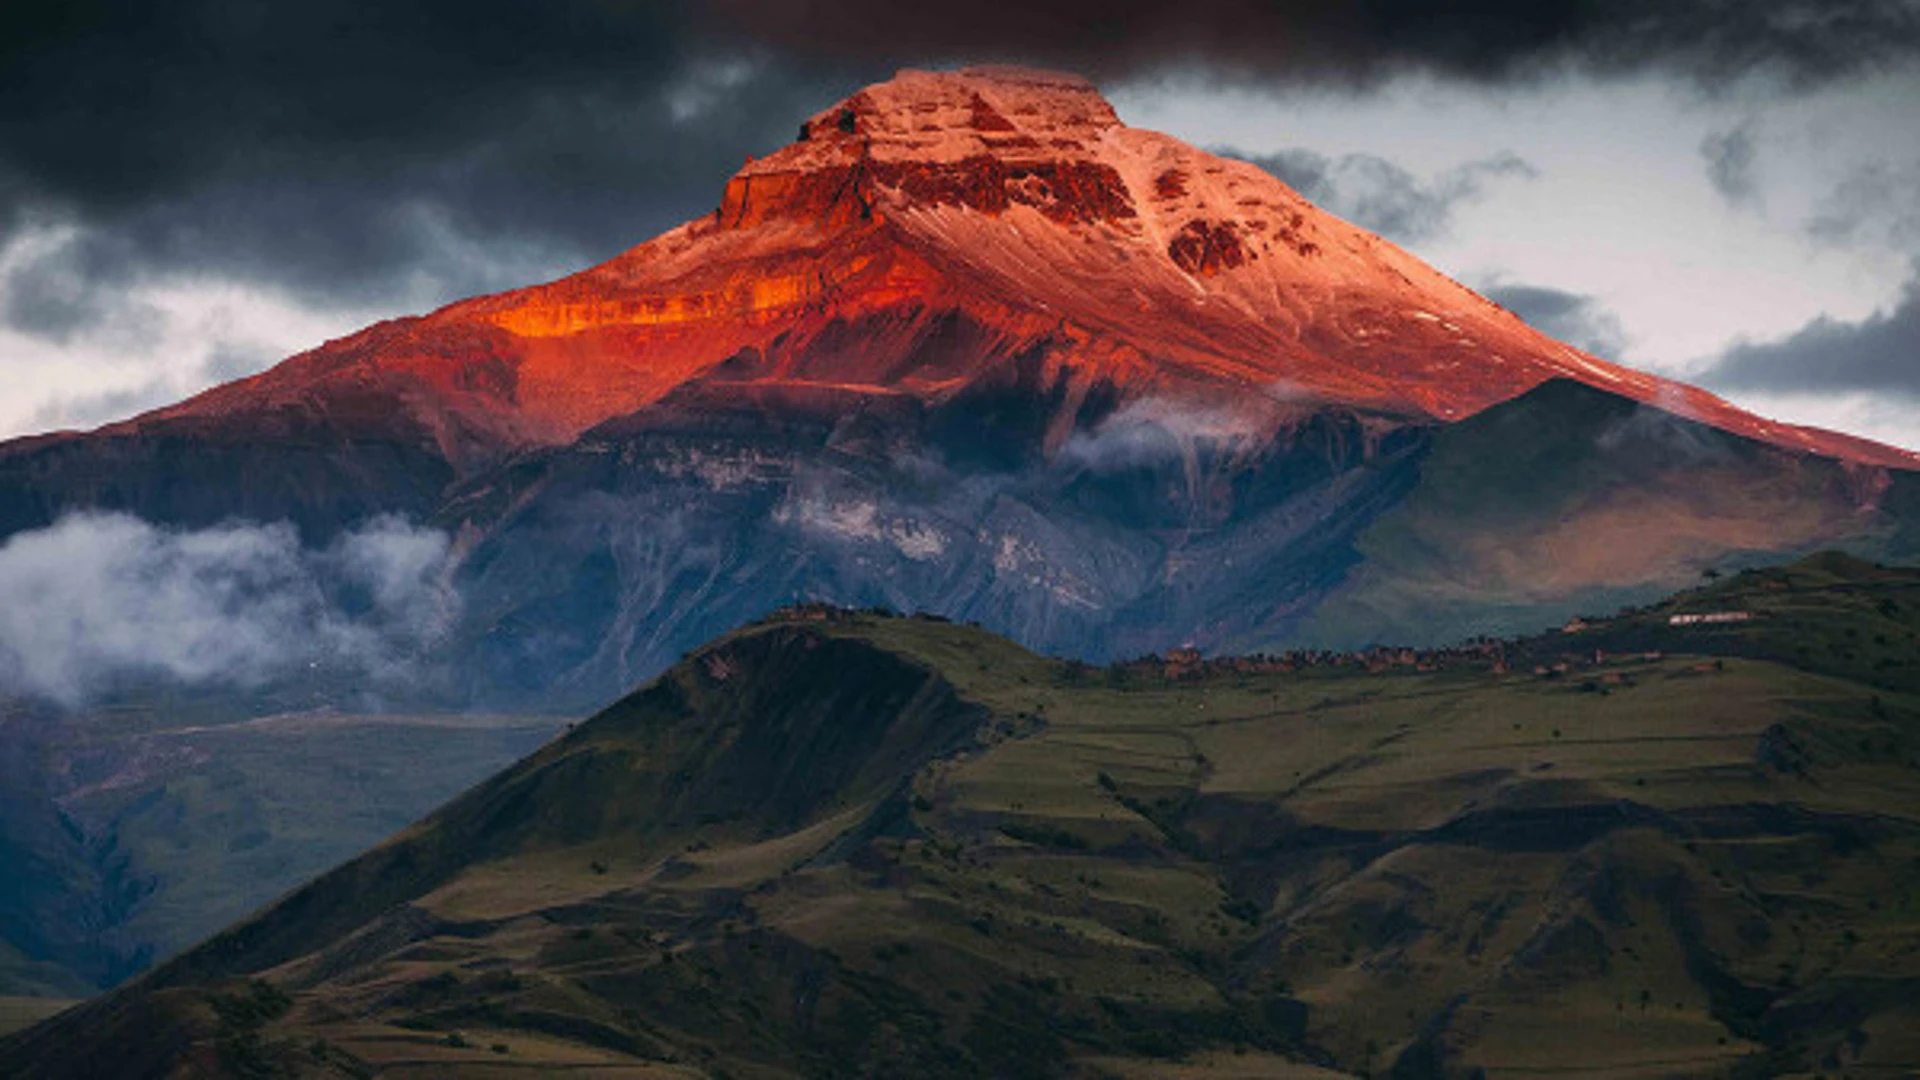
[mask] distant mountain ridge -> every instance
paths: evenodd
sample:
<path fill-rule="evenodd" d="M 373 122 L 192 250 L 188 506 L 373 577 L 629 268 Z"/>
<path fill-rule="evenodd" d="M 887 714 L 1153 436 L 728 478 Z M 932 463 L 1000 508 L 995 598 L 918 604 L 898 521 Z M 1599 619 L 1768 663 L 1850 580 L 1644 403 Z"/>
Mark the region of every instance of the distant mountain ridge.
<path fill-rule="evenodd" d="M 1915 454 L 1846 436 L 1767 422 L 1695 388 L 1617 366 L 1554 341 L 1385 241 L 1322 212 L 1261 170 L 1122 124 L 1091 84 L 1072 76 L 1003 67 L 902 73 L 816 115 L 791 144 L 745 165 L 725 186 L 715 211 L 580 274 L 374 326 L 188 400 L 90 433 L 57 433 L 0 445 L 0 538 L 84 509 L 119 510 L 182 529 L 238 518 L 293 522 L 317 544 L 378 513 L 404 514 L 453 534 L 466 616 L 446 646 L 474 701 L 596 703 L 660 669 L 688 646 L 784 602 L 808 599 L 930 610 L 980 621 L 1034 646 L 1099 658 L 1189 642 L 1213 648 L 1361 635 L 1415 639 L 1435 627 L 1512 631 L 1589 601 L 1654 594 L 1717 562 L 1753 561 L 1835 544 L 1893 558 L 1914 553 Z M 1383 541 L 1443 542 L 1392 522 L 1429 504 L 1420 492 L 1476 485 L 1483 469 L 1507 474 L 1530 456 L 1555 459 L 1594 487 L 1567 493 L 1618 558 L 1572 563 L 1536 581 L 1556 539 L 1537 498 L 1454 521 L 1448 569 Z M 1473 441 L 1455 429 L 1560 408 L 1649 418 L 1576 446 L 1580 423 L 1535 423 L 1536 440 L 1435 458 L 1436 448 Z M 1675 541 L 1607 543 L 1658 532 L 1679 506 L 1688 522 Z M 1438 593 L 1406 585 L 1413 573 L 1448 575 Z"/>

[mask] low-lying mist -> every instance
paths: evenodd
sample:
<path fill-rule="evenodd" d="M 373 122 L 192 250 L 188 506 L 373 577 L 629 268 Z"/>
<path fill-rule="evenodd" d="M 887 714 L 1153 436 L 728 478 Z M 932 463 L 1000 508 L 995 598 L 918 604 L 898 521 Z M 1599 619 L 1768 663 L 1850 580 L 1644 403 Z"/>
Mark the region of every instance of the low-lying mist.
<path fill-rule="evenodd" d="M 123 680 L 163 678 L 185 683 L 252 687 L 318 664 L 380 682 L 405 677 L 421 655 L 451 628 L 460 606 L 450 583 L 449 536 L 393 516 L 374 518 L 321 550 L 303 547 L 292 525 L 236 523 L 194 531 L 167 529 L 126 514 L 89 512 L 69 515 L 50 527 L 15 535 L 0 546 L 0 695 L 39 697 L 68 706 L 84 705 Z"/>

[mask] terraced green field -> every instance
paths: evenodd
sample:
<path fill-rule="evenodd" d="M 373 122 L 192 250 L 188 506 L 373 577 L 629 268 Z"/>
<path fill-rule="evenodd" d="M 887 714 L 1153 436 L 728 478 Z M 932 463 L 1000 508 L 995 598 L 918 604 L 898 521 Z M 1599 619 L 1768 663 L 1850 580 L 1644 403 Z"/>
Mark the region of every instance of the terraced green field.
<path fill-rule="evenodd" d="M 0 1044 L 0 1073 L 81 1076 L 109 1061 L 193 1062 L 217 1075 L 1158 1077 L 1911 1075 L 1920 1068 L 1920 698 L 1908 652 L 1920 627 L 1920 574 L 1827 558 L 1719 582 L 1652 609 L 1480 653 L 1286 663 L 1148 663 L 1100 670 L 1043 659 L 976 629 L 923 619 L 800 611 L 741 630 L 391 841 L 127 989 Z M 1671 614 L 1738 607 L 1753 618 L 1707 628 L 1670 626 Z"/>

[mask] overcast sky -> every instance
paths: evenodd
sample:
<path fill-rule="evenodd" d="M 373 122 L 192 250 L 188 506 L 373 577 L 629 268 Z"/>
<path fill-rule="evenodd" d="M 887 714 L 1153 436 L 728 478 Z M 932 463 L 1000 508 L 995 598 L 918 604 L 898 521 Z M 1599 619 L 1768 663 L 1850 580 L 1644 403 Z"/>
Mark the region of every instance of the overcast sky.
<path fill-rule="evenodd" d="M 1760 412 L 1920 448 L 1920 4 L 1920 0 L 1585 0 L 1565 4 L 1072 0 L 955 4 L 943 14 L 885 0 L 793 0 L 312 3 L 91 0 L 0 15 L 0 380 L 0 436 L 105 422 L 256 369 L 371 321 L 580 269 L 709 209 L 740 160 L 784 143 L 801 118 L 900 66 L 1008 59 L 1077 69 L 1100 81 L 1126 121 L 1259 162 L 1329 209 L 1390 237 L 1557 335 L 1615 360 L 1700 382 Z"/>

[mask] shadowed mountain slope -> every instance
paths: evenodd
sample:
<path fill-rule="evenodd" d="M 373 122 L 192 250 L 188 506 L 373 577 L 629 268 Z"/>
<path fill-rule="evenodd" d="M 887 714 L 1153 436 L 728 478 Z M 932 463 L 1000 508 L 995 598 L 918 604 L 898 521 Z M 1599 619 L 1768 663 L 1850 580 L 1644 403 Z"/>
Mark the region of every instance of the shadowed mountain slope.
<path fill-rule="evenodd" d="M 1920 473 L 1881 470 L 1788 451 L 1570 382 L 1555 380 L 1512 402 L 1436 431 L 1409 496 L 1367 526 L 1355 540 L 1357 571 L 1289 637 L 1336 646 L 1400 640 L 1447 641 L 1476 633 L 1511 634 L 1559 621 L 1572 611 L 1602 611 L 1690 584 L 1705 569 L 1777 562 L 1779 554 L 1846 542 L 1898 562 L 1920 558 L 1920 534 L 1913 508 L 1920 497 Z"/>
<path fill-rule="evenodd" d="M 26 994 L 81 997 L 115 986 L 365 848 L 543 743 L 563 722 L 547 717 L 349 715 L 322 711 L 280 713 L 247 722 L 176 699 L 159 706 L 102 707 L 76 717 L 0 708 L 0 857 L 10 870 L 0 885 L 0 996 Z"/>

